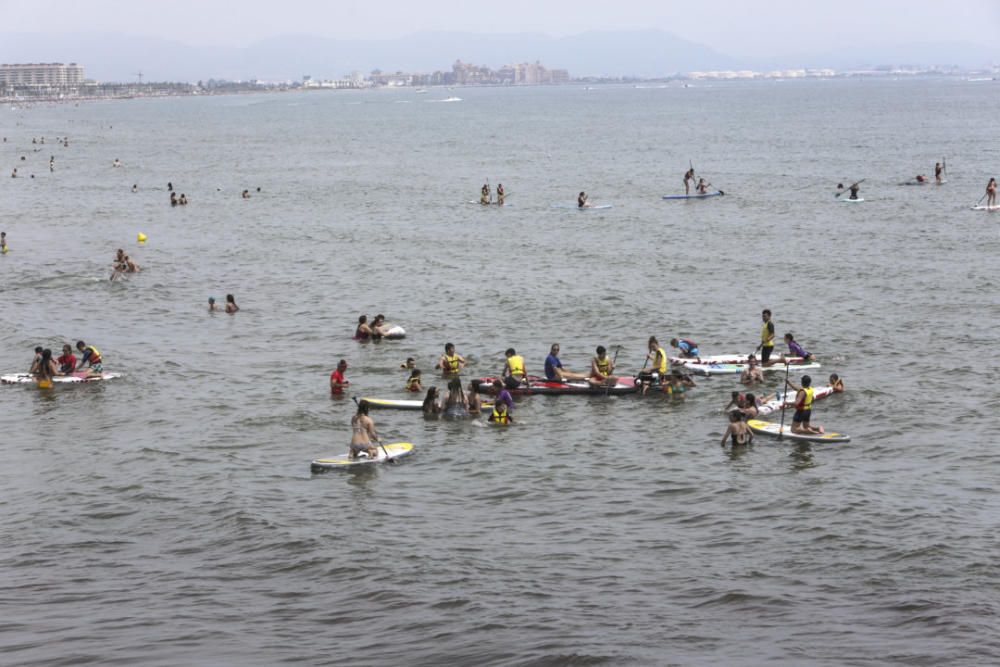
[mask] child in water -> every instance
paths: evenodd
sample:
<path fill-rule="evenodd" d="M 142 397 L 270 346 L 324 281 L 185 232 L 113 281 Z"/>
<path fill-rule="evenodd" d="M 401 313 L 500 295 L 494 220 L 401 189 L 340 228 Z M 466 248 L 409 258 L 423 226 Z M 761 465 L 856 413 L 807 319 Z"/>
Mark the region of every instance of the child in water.
<path fill-rule="evenodd" d="M 421 380 L 421 371 L 418 369 L 413 369 L 409 377 L 406 381 L 405 386 L 406 390 L 412 392 L 417 392 L 422 391 Z"/>
<path fill-rule="evenodd" d="M 829 384 L 832 388 L 834 393 L 840 393 L 844 391 L 844 384 L 842 379 L 835 372 L 829 376 Z"/>

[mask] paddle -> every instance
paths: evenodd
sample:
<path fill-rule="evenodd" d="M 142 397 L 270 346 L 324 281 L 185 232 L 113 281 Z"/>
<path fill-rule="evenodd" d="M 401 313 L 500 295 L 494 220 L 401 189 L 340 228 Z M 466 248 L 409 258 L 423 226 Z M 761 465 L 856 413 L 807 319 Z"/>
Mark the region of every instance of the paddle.
<path fill-rule="evenodd" d="M 376 441 L 383 451 L 385 455 L 387 462 L 394 462 L 394 458 L 390 456 L 384 445 L 379 438 L 376 437 Z M 360 404 L 356 396 L 352 396 L 352 400 L 360 407 Z"/>
<path fill-rule="evenodd" d="M 609 376 L 613 370 L 617 359 L 618 353 L 622 347 L 617 344 L 614 356 L 612 360 L 611 365 L 609 369 Z M 605 378 L 606 383 L 605 398 L 609 396 L 610 387 L 611 385 L 609 379 Z"/>
<path fill-rule="evenodd" d="M 783 425 L 784 421 L 787 392 L 788 381 L 789 365 L 786 360 L 786 373 L 784 381 L 785 383 L 782 388 L 785 392 L 779 400 L 781 401 L 781 418 L 778 436 L 778 440 L 781 440 L 783 436 Z"/>
<path fill-rule="evenodd" d="M 853 184 L 849 187 L 836 193 L 834 198 L 839 198 L 843 194 L 851 190 L 854 186 L 858 185 L 867 179 L 862 179 Z"/>
<path fill-rule="evenodd" d="M 989 193 L 987 192 L 978 200 L 974 207 L 978 207 L 981 203 L 987 196 Z"/>
<path fill-rule="evenodd" d="M 721 195 L 725 196 L 725 192 L 720 189 L 716 188 L 717 192 Z M 716 187 L 710 182 L 706 184 L 706 189 L 710 187 Z"/>

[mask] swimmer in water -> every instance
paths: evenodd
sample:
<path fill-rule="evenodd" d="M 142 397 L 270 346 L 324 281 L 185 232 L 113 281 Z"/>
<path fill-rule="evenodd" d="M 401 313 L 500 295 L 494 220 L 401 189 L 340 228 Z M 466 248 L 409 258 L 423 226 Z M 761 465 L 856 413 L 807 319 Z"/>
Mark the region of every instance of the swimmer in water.
<path fill-rule="evenodd" d="M 0 254 L 5 254 L 8 252 L 8 248 L 6 238 L 6 232 L 0 232 Z"/>
<path fill-rule="evenodd" d="M 226 299 L 225 312 L 231 314 L 238 312 L 240 310 L 236 302 L 233 294 L 227 294 Z"/>
<path fill-rule="evenodd" d="M 218 310 L 215 298 L 210 296 L 208 299 L 208 312 L 217 312 Z"/>

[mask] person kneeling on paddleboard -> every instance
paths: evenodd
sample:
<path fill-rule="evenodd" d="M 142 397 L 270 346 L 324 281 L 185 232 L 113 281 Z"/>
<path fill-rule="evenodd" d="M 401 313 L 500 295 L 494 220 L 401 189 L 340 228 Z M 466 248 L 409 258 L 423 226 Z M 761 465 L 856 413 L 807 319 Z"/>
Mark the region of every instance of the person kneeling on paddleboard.
<path fill-rule="evenodd" d="M 796 391 L 795 410 L 792 421 L 792 432 L 799 434 L 822 434 L 824 429 L 820 426 L 811 426 L 810 422 L 814 393 L 814 389 L 811 385 L 811 376 L 803 375 L 801 381 L 801 386 L 797 386 L 790 381 L 786 379 L 786 385 Z"/>
<path fill-rule="evenodd" d="M 610 374 L 614 369 L 614 361 L 608 357 L 604 346 L 597 346 L 596 351 L 596 356 L 592 358 L 589 381 L 592 386 L 612 386 L 616 384 L 619 378 Z"/>
<path fill-rule="evenodd" d="M 637 377 L 642 386 L 641 393 L 645 395 L 650 385 L 657 380 L 665 376 L 667 372 L 667 356 L 662 347 L 660 347 L 658 341 L 655 336 L 651 336 L 648 341 L 648 352 L 643 366 L 645 369 L 645 363 L 650 361 L 652 370 L 648 372 L 641 371 Z"/>
<path fill-rule="evenodd" d="M 369 404 L 362 400 L 358 405 L 357 413 L 351 418 L 352 434 L 349 453 L 349 458 L 356 459 L 362 454 L 372 459 L 377 458 L 378 449 L 374 443 L 379 441 L 373 420 L 368 416 Z"/>
<path fill-rule="evenodd" d="M 82 368 L 86 363 L 88 366 L 87 375 L 101 375 L 103 370 L 102 357 L 99 351 L 93 345 L 86 345 L 84 341 L 79 340 L 76 345 L 77 350 L 82 353 L 79 365 Z"/>
<path fill-rule="evenodd" d="M 503 385 L 510 389 L 517 389 L 522 383 L 527 385 L 527 378 L 524 360 L 522 356 L 517 354 L 514 348 L 508 348 L 505 352 L 506 361 L 500 376 L 503 381 Z"/>
<path fill-rule="evenodd" d="M 788 346 L 790 356 L 800 358 L 804 361 L 814 361 L 816 356 L 808 352 L 797 342 L 795 341 L 792 333 L 787 333 L 783 336 L 785 341 Z M 781 362 L 785 362 L 784 356 L 782 356 Z"/>
<path fill-rule="evenodd" d="M 693 358 L 700 361 L 700 353 L 698 344 L 690 339 L 682 338 L 671 338 L 670 343 L 671 347 L 677 348 L 679 352 L 679 356 L 683 358 Z"/>
<path fill-rule="evenodd" d="M 700 178 L 698 183 L 696 187 L 697 194 L 707 194 L 707 187 L 708 185 L 704 178 Z"/>

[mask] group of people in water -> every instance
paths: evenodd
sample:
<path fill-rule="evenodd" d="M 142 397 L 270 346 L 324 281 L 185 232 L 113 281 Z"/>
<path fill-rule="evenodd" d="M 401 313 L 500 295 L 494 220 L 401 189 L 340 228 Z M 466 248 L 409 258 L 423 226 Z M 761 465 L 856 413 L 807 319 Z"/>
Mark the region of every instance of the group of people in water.
<path fill-rule="evenodd" d="M 81 371 L 87 376 L 101 376 L 103 372 L 103 359 L 101 353 L 92 345 L 88 345 L 82 339 L 76 342 L 76 348 L 80 355 L 79 361 L 73 353 L 73 348 L 68 344 L 62 345 L 62 355 L 53 359 L 53 350 L 39 346 L 34 349 L 34 357 L 28 372 L 35 378 L 39 388 L 51 388 L 54 377 L 72 375 Z"/>
<path fill-rule="evenodd" d="M 126 274 L 138 273 L 140 270 L 139 264 L 132 259 L 129 255 L 125 254 L 124 249 L 118 248 L 113 263 L 113 270 L 110 277 L 111 282 Z"/>
<path fill-rule="evenodd" d="M 385 322 L 385 316 L 382 314 L 377 314 L 369 324 L 367 315 L 362 314 L 358 319 L 358 323 L 353 338 L 359 341 L 380 339 L 386 336 L 392 327 Z"/>

